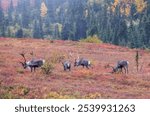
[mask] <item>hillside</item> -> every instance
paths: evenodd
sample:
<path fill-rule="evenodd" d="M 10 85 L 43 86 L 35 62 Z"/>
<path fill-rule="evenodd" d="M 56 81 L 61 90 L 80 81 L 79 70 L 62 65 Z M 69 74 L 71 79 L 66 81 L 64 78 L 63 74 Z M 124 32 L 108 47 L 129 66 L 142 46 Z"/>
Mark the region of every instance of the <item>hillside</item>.
<path fill-rule="evenodd" d="M 136 69 L 135 60 L 135 56 L 136 50 L 122 47 L 116 46 L 109 44 L 98 44 L 84 43 L 69 41 L 65 41 L 57 40 L 53 41 L 45 40 L 25 39 L 17 40 L 19 39 L 4 38 L 0 38 L 0 98 L 150 98 L 150 53 L 147 51 L 139 50 L 140 56 L 140 66 L 141 70 L 137 73 Z M 80 67 L 72 67 L 72 71 L 64 71 L 61 63 L 56 63 L 55 68 L 50 75 L 46 75 L 42 73 L 40 68 L 36 70 L 37 71 L 32 73 L 27 69 L 23 69 L 19 62 L 22 61 L 22 57 L 18 54 L 24 51 L 26 52 L 26 56 L 28 60 L 32 58 L 30 54 L 33 50 L 35 58 L 43 58 L 50 61 L 53 56 L 51 55 L 66 55 L 70 52 L 72 52 L 74 57 L 78 56 L 90 59 L 92 63 L 92 68 L 88 69 Z M 107 66 L 109 65 L 114 66 L 118 60 L 122 59 L 128 60 L 130 62 L 129 67 L 129 74 L 115 74 L 109 73 L 113 70 Z M 71 58 L 72 64 L 73 65 L 74 58 Z"/>

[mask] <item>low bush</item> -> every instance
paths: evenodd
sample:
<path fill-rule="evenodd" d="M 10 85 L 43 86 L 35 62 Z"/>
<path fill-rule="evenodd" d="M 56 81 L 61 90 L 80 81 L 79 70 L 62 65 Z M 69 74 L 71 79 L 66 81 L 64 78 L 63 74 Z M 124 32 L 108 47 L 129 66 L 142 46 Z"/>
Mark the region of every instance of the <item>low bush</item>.
<path fill-rule="evenodd" d="M 95 35 L 93 36 L 88 36 L 87 38 L 79 40 L 81 41 L 79 42 L 83 42 L 94 43 L 103 43 L 101 39 L 97 37 L 99 36 Z"/>
<path fill-rule="evenodd" d="M 24 74 L 24 70 L 20 68 L 18 68 L 17 71 L 17 73 Z"/>
<path fill-rule="evenodd" d="M 61 53 L 59 53 L 56 51 L 57 52 L 53 52 L 50 58 L 49 58 L 51 63 L 56 64 L 60 62 L 61 60 L 65 59 L 66 56 Z"/>
<path fill-rule="evenodd" d="M 84 99 L 101 99 L 102 98 L 101 94 L 96 92 L 97 93 L 91 93 L 85 96 L 84 95 Z"/>
<path fill-rule="evenodd" d="M 0 90 L 1 90 L 0 99 L 12 99 L 23 98 L 30 92 L 30 88 L 23 86 L 18 85 L 16 86 L 0 86 L 1 89 Z"/>
<path fill-rule="evenodd" d="M 0 99 L 15 99 L 16 98 L 15 95 L 11 94 L 13 93 L 8 93 L 6 92 L 1 94 L 0 95 Z"/>
<path fill-rule="evenodd" d="M 54 64 L 50 61 L 46 61 L 42 67 L 41 67 L 43 74 L 49 75 L 50 74 L 51 74 L 54 68 Z"/>
<path fill-rule="evenodd" d="M 73 99 L 75 97 L 71 95 L 72 96 L 68 95 L 64 95 L 61 93 L 55 92 L 51 92 L 44 98 L 49 99 Z"/>

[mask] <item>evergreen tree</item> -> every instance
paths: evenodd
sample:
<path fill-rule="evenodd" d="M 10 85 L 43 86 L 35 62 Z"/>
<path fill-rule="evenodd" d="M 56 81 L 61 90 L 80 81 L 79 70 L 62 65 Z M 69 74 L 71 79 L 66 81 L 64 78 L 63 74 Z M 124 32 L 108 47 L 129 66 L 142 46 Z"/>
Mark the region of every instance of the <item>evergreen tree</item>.
<path fill-rule="evenodd" d="M 10 5 L 8 9 L 8 21 L 9 25 L 13 25 L 13 14 L 14 12 L 13 1 L 11 0 Z"/>
<path fill-rule="evenodd" d="M 150 47 L 149 44 L 150 46 L 150 35 L 149 37 L 150 33 L 150 0 L 146 1 L 148 2 L 147 8 L 145 14 L 146 12 L 145 16 L 146 15 L 145 19 L 146 17 L 145 22 L 142 22 L 145 24 L 145 28 L 144 28 L 146 36 L 144 37 L 146 38 L 145 41 L 145 45 L 148 47 Z"/>
<path fill-rule="evenodd" d="M 22 38 L 23 36 L 23 31 L 21 27 L 16 33 L 16 37 L 18 38 Z"/>
<path fill-rule="evenodd" d="M 37 22 L 39 21 L 35 21 L 34 25 L 33 36 L 35 38 L 42 38 L 42 36 L 39 23 Z"/>
<path fill-rule="evenodd" d="M 30 7 L 31 9 L 30 5 L 30 1 L 28 0 L 22 0 L 22 12 L 21 10 L 22 14 L 22 24 L 23 28 L 29 28 L 29 25 L 31 20 L 30 15 L 31 14 Z"/>
<path fill-rule="evenodd" d="M 10 0 L 10 4 L 7 10 L 2 8 L 0 4 L 0 36 L 21 37 L 48 38 L 55 39 L 65 39 L 78 40 L 82 38 L 85 38 L 89 36 L 98 35 L 104 42 L 113 43 L 113 44 L 133 47 L 140 47 L 142 48 L 149 47 L 150 43 L 150 37 L 149 39 L 150 31 L 150 0 L 121 0 L 123 1 L 115 0 L 34 0 L 31 5 L 31 0 L 19 0 L 16 7 L 13 4 L 13 0 Z"/>
<path fill-rule="evenodd" d="M 0 2 L 0 36 L 5 36 L 5 23 L 4 22 L 5 20 L 3 11 L 1 1 Z"/>

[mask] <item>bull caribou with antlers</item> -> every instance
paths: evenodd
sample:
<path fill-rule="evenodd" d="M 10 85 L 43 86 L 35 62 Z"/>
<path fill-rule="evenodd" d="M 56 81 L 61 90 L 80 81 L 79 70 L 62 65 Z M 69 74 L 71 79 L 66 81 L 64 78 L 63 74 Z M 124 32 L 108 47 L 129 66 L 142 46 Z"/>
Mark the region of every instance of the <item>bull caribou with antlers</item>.
<path fill-rule="evenodd" d="M 21 53 L 19 54 L 23 57 L 24 61 L 25 62 L 20 62 L 22 65 L 24 69 L 29 68 L 31 71 L 32 72 L 34 68 L 34 72 L 36 69 L 36 68 L 41 67 L 45 62 L 45 60 L 43 59 L 33 59 L 29 61 L 27 61 L 25 57 L 25 53 Z"/>

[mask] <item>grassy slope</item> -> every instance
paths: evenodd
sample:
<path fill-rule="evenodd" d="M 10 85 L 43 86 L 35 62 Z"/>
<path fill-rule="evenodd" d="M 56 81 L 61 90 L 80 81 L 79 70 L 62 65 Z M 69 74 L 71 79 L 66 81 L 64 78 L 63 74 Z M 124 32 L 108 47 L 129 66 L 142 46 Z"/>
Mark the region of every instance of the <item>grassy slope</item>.
<path fill-rule="evenodd" d="M 82 43 L 67 41 L 54 41 L 54 43 L 47 40 L 41 40 L 25 39 L 21 40 L 5 38 L 0 38 L 0 98 L 150 98 L 150 53 L 144 50 L 140 50 L 141 57 L 140 61 L 142 65 L 142 70 L 137 73 L 135 65 L 135 50 L 130 49 L 112 45 L 108 44 L 98 44 Z M 81 57 L 85 57 L 91 60 L 93 64 L 93 69 L 88 70 L 81 67 L 76 68 L 72 67 L 72 72 L 64 72 L 62 65 L 58 63 L 51 75 L 47 76 L 41 73 L 41 69 L 39 69 L 34 73 L 30 73 L 29 69 L 23 70 L 19 62 L 23 59 L 18 55 L 23 51 L 29 53 L 33 51 L 37 58 L 41 58 L 50 59 L 52 54 L 65 54 L 71 51 L 73 52 L 75 57 L 78 53 Z M 130 61 L 130 67 L 129 65 L 130 72 L 128 75 L 122 74 L 110 74 L 112 68 L 106 68 L 108 64 L 113 65 L 120 59 L 125 59 Z M 32 57 L 27 53 L 27 60 Z M 75 60 L 72 58 L 72 62 Z"/>

